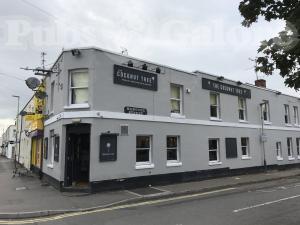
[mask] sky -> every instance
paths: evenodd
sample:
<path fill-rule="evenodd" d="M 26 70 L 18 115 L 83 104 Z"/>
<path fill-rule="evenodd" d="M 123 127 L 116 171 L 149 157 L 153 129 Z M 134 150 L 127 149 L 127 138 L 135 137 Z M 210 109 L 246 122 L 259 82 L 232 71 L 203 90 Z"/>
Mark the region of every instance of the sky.
<path fill-rule="evenodd" d="M 11 0 L 0 2 L 0 134 L 8 125 L 13 124 L 17 109 L 17 99 L 11 95 L 20 95 L 21 109 L 28 102 L 33 93 L 25 84 L 25 79 L 34 76 L 32 72 L 19 69 L 23 67 L 35 68 L 41 65 L 41 52 L 47 52 L 45 66 L 50 67 L 63 49 L 94 46 L 117 52 L 121 52 L 125 48 L 131 56 L 167 65 L 188 71 L 198 70 L 244 82 L 253 83 L 256 77 L 253 67 L 255 63 L 248 58 L 255 58 L 260 41 L 273 37 L 284 28 L 284 21 L 267 22 L 261 19 L 260 21 L 249 28 L 241 27 L 242 18 L 238 10 L 239 0 L 212 0 L 208 1 L 184 0 L 88 0 L 83 1 L 75 0 L 53 0 L 49 1 L 31 0 Z M 267 87 L 288 94 L 298 96 L 296 92 L 284 86 L 282 78 L 278 75 L 266 77 L 261 74 L 257 74 L 259 78 L 267 79 Z"/>

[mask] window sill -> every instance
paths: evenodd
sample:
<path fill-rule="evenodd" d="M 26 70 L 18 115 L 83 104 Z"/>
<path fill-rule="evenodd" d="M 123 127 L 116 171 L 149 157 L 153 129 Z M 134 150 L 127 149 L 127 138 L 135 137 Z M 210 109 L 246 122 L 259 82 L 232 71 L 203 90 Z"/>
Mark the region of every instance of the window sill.
<path fill-rule="evenodd" d="M 296 157 L 298 158 L 296 159 L 300 160 L 300 155 Z"/>
<path fill-rule="evenodd" d="M 84 103 L 82 104 L 75 104 L 67 106 L 64 106 L 64 109 L 86 109 L 90 108 L 90 105 L 88 103 Z"/>
<path fill-rule="evenodd" d="M 285 124 L 286 127 L 292 127 L 294 125 L 290 124 Z"/>
<path fill-rule="evenodd" d="M 295 160 L 295 158 L 293 157 L 288 157 L 288 160 L 291 161 Z"/>
<path fill-rule="evenodd" d="M 253 158 L 250 156 L 242 156 L 242 160 L 251 160 Z"/>
<path fill-rule="evenodd" d="M 222 119 L 213 117 L 210 117 L 211 122 L 212 121 L 215 121 L 222 122 Z"/>
<path fill-rule="evenodd" d="M 154 164 L 152 163 L 150 164 L 139 164 L 135 165 L 135 169 L 137 170 L 148 169 L 153 169 L 154 168 Z"/>
<path fill-rule="evenodd" d="M 281 157 L 277 157 L 277 161 L 283 161 L 283 158 Z"/>
<path fill-rule="evenodd" d="M 216 161 L 211 161 L 210 163 L 209 161 L 209 166 L 222 165 L 222 162 Z"/>
<path fill-rule="evenodd" d="M 186 118 L 186 116 L 181 114 L 175 113 L 171 113 L 170 116 L 171 117 L 173 118 L 184 119 Z"/>
<path fill-rule="evenodd" d="M 272 125 L 272 122 L 268 121 L 264 121 L 264 125 Z"/>
<path fill-rule="evenodd" d="M 299 128 L 300 126 L 299 124 L 294 124 L 294 126 Z"/>
<path fill-rule="evenodd" d="M 47 164 L 47 167 L 51 169 L 55 168 L 54 167 L 54 165 L 52 164 Z"/>
<path fill-rule="evenodd" d="M 239 120 L 239 123 L 250 123 L 246 120 Z"/>
<path fill-rule="evenodd" d="M 166 166 L 169 167 L 178 167 L 182 166 L 182 162 L 167 162 Z"/>

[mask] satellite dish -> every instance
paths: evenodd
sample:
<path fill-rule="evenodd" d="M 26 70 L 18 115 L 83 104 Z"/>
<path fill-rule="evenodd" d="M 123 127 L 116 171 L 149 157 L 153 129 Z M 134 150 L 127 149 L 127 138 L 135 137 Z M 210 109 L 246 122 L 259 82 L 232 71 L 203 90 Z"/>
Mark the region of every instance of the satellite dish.
<path fill-rule="evenodd" d="M 39 99 L 45 99 L 47 95 L 46 92 L 40 91 L 36 91 L 35 93 L 35 97 L 37 97 Z"/>
<path fill-rule="evenodd" d="M 33 90 L 37 88 L 40 84 L 40 80 L 38 78 L 34 77 L 31 77 L 27 79 L 26 78 L 25 82 L 28 87 Z"/>

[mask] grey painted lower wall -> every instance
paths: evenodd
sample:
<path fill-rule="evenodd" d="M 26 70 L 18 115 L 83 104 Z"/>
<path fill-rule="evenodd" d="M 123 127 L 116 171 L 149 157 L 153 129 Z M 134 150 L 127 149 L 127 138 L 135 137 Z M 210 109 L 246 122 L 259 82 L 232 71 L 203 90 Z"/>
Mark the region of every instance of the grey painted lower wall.
<path fill-rule="evenodd" d="M 228 168 L 232 169 L 263 166 L 262 146 L 260 139 L 261 129 L 228 127 L 169 123 L 111 119 L 91 118 L 82 118 L 81 123 L 91 123 L 90 182 L 116 179 L 182 172 Z M 265 144 L 266 154 L 266 161 L 268 165 L 280 164 L 279 165 L 300 163 L 296 154 L 296 138 L 300 137 L 300 132 L 296 131 L 280 130 L 266 130 L 267 140 Z M 61 137 L 60 146 L 60 159 L 58 163 L 55 162 L 53 168 L 48 168 L 49 160 L 44 160 L 43 167 L 43 172 L 48 175 L 59 181 L 63 181 L 64 177 L 65 145 L 66 145 L 65 134 L 66 130 L 64 126 L 73 122 L 69 119 L 62 119 L 58 121 L 50 124 L 45 127 L 45 137 L 49 137 L 50 130 L 54 130 L 55 133 Z M 120 133 L 120 124 L 128 124 L 129 128 L 129 136 L 118 136 L 118 142 L 117 161 L 113 162 L 99 162 L 99 156 L 100 134 L 108 132 L 115 133 Z M 153 140 L 152 153 L 152 161 L 155 168 L 149 169 L 136 169 L 136 135 L 151 135 Z M 173 167 L 168 167 L 166 163 L 166 135 L 176 135 L 180 136 L 180 159 L 183 166 Z M 220 138 L 220 160 L 222 164 L 213 166 L 209 165 L 208 142 L 209 138 Z M 238 153 L 238 157 L 234 159 L 226 159 L 225 150 L 225 138 L 237 138 Z M 241 137 L 248 137 L 250 142 L 250 159 L 244 160 L 241 155 Z M 287 145 L 287 137 L 293 138 L 293 148 L 295 160 L 288 160 Z M 282 145 L 283 161 L 278 161 L 276 155 L 276 142 L 281 141 Z"/>

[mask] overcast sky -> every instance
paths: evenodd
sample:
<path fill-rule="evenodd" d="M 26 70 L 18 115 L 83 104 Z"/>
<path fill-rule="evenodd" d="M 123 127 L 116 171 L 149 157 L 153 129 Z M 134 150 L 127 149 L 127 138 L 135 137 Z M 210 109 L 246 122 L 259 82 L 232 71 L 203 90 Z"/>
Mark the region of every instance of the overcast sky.
<path fill-rule="evenodd" d="M 21 106 L 24 106 L 33 93 L 27 88 L 23 80 L 32 75 L 31 72 L 20 70 L 20 67 L 36 67 L 41 65 L 40 53 L 43 51 L 47 52 L 46 65 L 51 66 L 63 48 L 94 46 L 118 52 L 124 48 L 128 49 L 129 55 L 182 69 L 189 71 L 200 70 L 244 82 L 253 83 L 256 77 L 253 68 L 254 64 L 248 58 L 255 58 L 257 48 L 261 40 L 275 36 L 285 26 L 282 21 L 268 23 L 262 20 L 249 29 L 241 26 L 242 19 L 238 10 L 239 0 L 212 0 L 208 1 L 184 0 L 87 0 L 83 1 L 75 0 L 51 0 L 46 1 L 32 0 L 11 0 L 0 2 L 0 132 L 10 124 L 16 114 L 17 99 L 11 98 L 13 94 L 21 96 Z M 288 94 L 299 95 L 294 91 L 285 87 L 279 75 L 266 78 L 268 87 Z M 265 77 L 259 73 L 259 77 Z"/>

